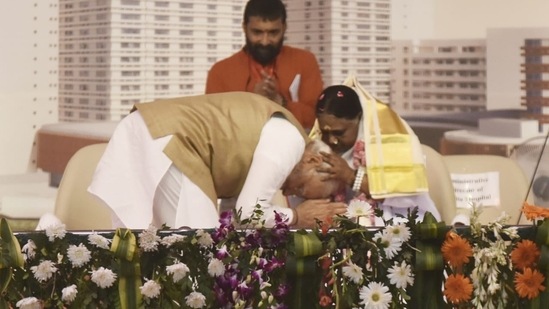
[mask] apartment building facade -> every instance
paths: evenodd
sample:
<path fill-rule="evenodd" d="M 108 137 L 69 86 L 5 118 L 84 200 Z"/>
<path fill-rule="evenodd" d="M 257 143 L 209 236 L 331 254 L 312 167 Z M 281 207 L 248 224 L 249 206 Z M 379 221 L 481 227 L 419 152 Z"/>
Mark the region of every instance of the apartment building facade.
<path fill-rule="evenodd" d="M 287 33 L 287 43 L 307 49 L 316 54 L 322 73 L 325 86 L 339 84 L 350 75 L 355 75 L 364 87 L 381 100 L 389 101 L 390 59 L 391 39 L 390 0 L 286 0 L 289 23 Z"/>
<path fill-rule="evenodd" d="M 454 112 L 472 112 L 486 110 L 486 41 L 482 39 L 476 40 L 427 40 L 415 41 L 409 40 L 393 41 L 393 55 L 391 75 L 391 103 L 397 111 L 404 114 L 411 113 L 423 113 L 430 114 Z"/>
<path fill-rule="evenodd" d="M 534 119 L 538 121 L 542 131 L 549 131 L 549 36 L 542 38 L 533 38 L 525 39 L 522 48 L 522 54 L 524 57 L 524 62 L 522 66 L 522 71 L 524 74 L 524 79 L 522 83 L 522 88 L 524 95 L 520 103 L 527 108 L 523 117 L 530 119 Z"/>
<path fill-rule="evenodd" d="M 59 117 L 61 121 L 88 121 L 115 120 L 123 118 L 135 103 L 151 101 L 155 99 L 203 93 L 208 69 L 216 61 L 229 55 L 243 46 L 243 36 L 241 28 L 243 1 L 237 0 L 202 1 L 184 0 L 146 1 L 132 0 L 59 0 L 60 10 Z"/>

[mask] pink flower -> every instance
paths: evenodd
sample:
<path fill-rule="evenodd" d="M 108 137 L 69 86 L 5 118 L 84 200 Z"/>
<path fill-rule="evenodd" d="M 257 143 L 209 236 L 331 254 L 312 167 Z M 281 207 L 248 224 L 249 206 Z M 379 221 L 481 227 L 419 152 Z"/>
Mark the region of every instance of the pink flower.
<path fill-rule="evenodd" d="M 353 148 L 353 164 L 356 169 L 360 166 L 366 166 L 365 149 L 365 144 L 363 140 L 357 140 Z"/>

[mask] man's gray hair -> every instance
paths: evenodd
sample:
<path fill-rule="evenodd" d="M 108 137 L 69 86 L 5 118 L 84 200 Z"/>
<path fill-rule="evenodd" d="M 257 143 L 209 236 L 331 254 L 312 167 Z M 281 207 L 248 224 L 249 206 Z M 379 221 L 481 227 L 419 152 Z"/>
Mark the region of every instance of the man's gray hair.
<path fill-rule="evenodd" d="M 329 153 L 333 153 L 330 147 L 325 143 L 321 140 L 317 139 L 314 139 L 307 144 L 307 150 L 311 152 L 316 155 L 320 155 L 321 152 Z M 320 165 L 322 166 L 320 167 L 326 168 L 331 167 L 329 163 L 323 160 Z"/>
<path fill-rule="evenodd" d="M 312 152 L 316 154 L 320 154 L 320 152 L 322 152 L 331 153 L 332 151 L 330 147 L 325 143 L 321 140 L 317 139 L 310 141 L 308 145 L 307 144 L 307 149 Z"/>

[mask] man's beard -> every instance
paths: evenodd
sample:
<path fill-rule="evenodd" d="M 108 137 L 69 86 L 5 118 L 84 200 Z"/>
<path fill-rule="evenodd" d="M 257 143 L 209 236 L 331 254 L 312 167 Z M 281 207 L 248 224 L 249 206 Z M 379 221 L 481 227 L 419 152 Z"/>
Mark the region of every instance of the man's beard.
<path fill-rule="evenodd" d="M 246 51 L 251 55 L 254 60 L 262 65 L 267 65 L 273 63 L 275 59 L 278 55 L 283 45 L 283 39 L 276 45 L 271 45 L 253 44 L 246 37 Z"/>

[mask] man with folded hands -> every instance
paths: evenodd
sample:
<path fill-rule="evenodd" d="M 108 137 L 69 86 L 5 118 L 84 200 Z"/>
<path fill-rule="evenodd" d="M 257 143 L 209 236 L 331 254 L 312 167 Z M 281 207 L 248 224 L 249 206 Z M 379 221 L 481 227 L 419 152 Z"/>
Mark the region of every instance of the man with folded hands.
<path fill-rule="evenodd" d="M 320 69 L 314 54 L 309 51 L 284 44 L 284 38 L 287 27 L 287 17 L 285 5 L 281 0 L 249 0 L 245 6 L 242 26 L 245 37 L 245 45 L 242 49 L 230 56 L 215 63 L 208 72 L 205 90 L 206 94 L 233 91 L 244 91 L 256 93 L 265 96 L 289 110 L 306 130 L 311 129 L 315 119 L 314 107 L 318 96 L 323 88 L 323 83 Z"/>
<path fill-rule="evenodd" d="M 244 92 L 231 92 L 160 100 L 135 105 L 136 110 L 121 121 L 117 127 L 98 165 L 88 191 L 99 198 L 112 210 L 114 227 L 145 228 L 150 224 L 157 226 L 165 224 L 171 227 L 211 228 L 218 225 L 217 199 L 238 197 L 236 207 L 241 208 L 243 219 L 251 216 L 256 205 L 261 204 L 267 226 L 274 224 L 275 211 L 286 215 L 291 225 L 297 227 L 313 227 L 316 219 L 324 220 L 328 216 L 346 213 L 346 206 L 342 203 L 330 202 L 329 197 L 337 191 L 340 184 L 336 181 L 322 181 L 316 170 L 323 162 L 316 141 L 307 145 L 307 137 L 302 127 L 287 109 L 260 95 Z M 297 194 L 307 199 L 294 209 L 272 204 L 273 198 L 280 188 L 286 194 Z"/>

